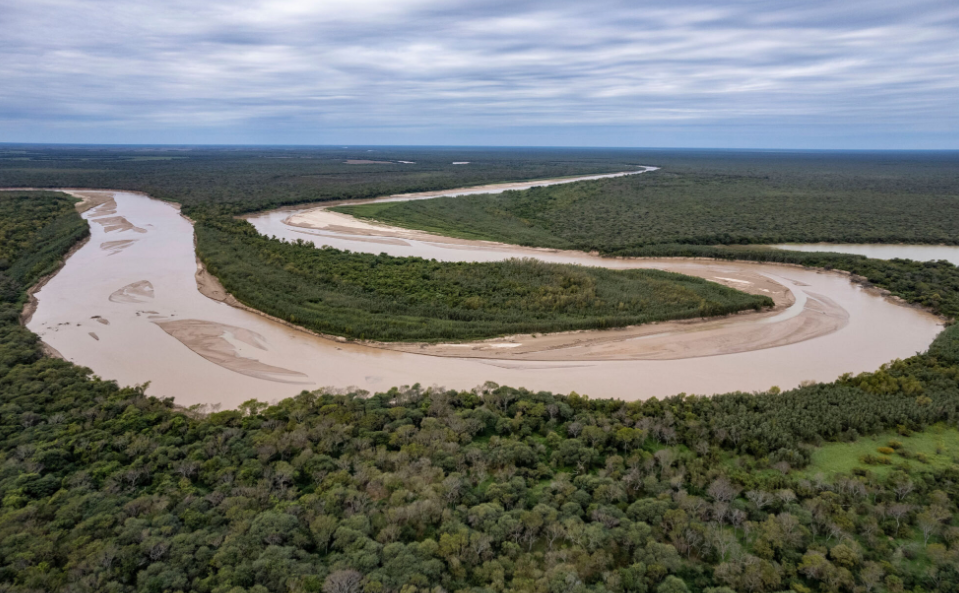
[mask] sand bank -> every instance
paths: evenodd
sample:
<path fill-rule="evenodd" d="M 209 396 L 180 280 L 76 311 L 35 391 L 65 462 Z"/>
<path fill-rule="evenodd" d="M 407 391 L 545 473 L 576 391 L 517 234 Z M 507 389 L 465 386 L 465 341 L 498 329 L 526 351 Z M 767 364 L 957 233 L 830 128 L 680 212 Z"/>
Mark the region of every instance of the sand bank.
<path fill-rule="evenodd" d="M 269 213 L 249 219 L 261 232 L 343 248 L 462 261 L 491 261 L 516 256 L 615 268 L 658 267 L 692 274 L 773 297 L 777 310 L 702 321 L 675 322 L 602 332 L 515 337 L 473 344 L 405 345 L 364 344 L 312 335 L 248 310 L 228 306 L 231 297 L 197 264 L 192 227 L 174 205 L 123 191 L 115 194 L 116 212 L 145 234 L 129 228 L 106 233 L 103 225 L 91 225 L 92 240 L 70 257 L 62 271 L 38 292 L 39 306 L 28 327 L 65 358 L 92 369 L 99 376 L 126 384 L 150 383 L 148 394 L 174 397 L 178 404 L 218 403 L 231 408 L 250 398 L 270 400 L 325 386 L 378 390 L 416 382 L 467 390 L 488 381 L 524 387 L 632 400 L 683 392 L 705 394 L 728 391 L 790 387 L 804 381 L 829 381 L 843 373 L 873 370 L 883 363 L 924 349 L 939 330 L 938 320 L 923 312 L 892 304 L 850 282 L 850 276 L 791 267 L 692 260 L 612 260 L 583 253 L 525 249 L 478 242 L 449 242 L 434 236 L 384 236 L 375 224 L 353 233 L 354 223 L 341 219 L 316 229 L 283 224 L 295 211 Z M 115 255 L 101 244 L 122 240 L 133 241 Z"/>
<path fill-rule="evenodd" d="M 306 374 L 263 363 L 258 360 L 240 355 L 236 342 L 248 345 L 260 350 L 265 350 L 265 338 L 259 333 L 243 328 L 204 320 L 187 319 L 172 321 L 154 321 L 155 324 L 206 360 L 237 373 L 256 378 L 277 382 L 297 384 L 310 384 Z"/>
<path fill-rule="evenodd" d="M 439 356 L 525 360 L 666 360 L 718 355 L 776 347 L 811 339 L 840 330 L 848 323 L 849 313 L 825 295 L 811 295 L 814 303 L 806 307 L 807 295 L 801 291 L 801 283 L 792 282 L 785 276 L 777 276 L 787 268 L 775 270 L 777 277 L 769 273 L 770 265 L 758 270 L 756 264 L 738 262 L 718 264 L 679 258 L 611 260 L 576 252 L 525 248 L 489 242 L 451 238 L 363 221 L 321 207 L 289 216 L 283 222 L 290 226 L 355 236 L 361 242 L 373 237 L 402 239 L 406 244 L 421 243 L 439 249 L 481 249 L 500 254 L 500 259 L 508 257 L 531 257 L 553 261 L 567 257 L 574 263 L 623 269 L 633 267 L 661 269 L 699 277 L 747 292 L 772 297 L 775 309 L 759 312 L 750 311 L 726 317 L 663 322 L 618 329 L 513 336 L 469 344 L 437 344 L 375 343 L 376 347 Z M 790 315 L 784 317 L 780 314 L 796 302 L 794 291 L 803 295 L 803 303 Z"/>

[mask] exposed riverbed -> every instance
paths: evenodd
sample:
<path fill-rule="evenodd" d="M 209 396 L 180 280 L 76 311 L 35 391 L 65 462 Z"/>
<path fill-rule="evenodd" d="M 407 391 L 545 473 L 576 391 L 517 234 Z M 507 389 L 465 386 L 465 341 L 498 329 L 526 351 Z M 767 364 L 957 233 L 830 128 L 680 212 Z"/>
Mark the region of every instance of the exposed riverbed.
<path fill-rule="evenodd" d="M 898 305 L 859 287 L 842 275 L 782 266 L 681 260 L 609 260 L 582 253 L 521 248 L 491 243 L 454 240 L 371 224 L 316 208 L 270 212 L 248 218 L 263 233 L 347 249 L 472 262 L 531 256 L 544 260 L 614 267 L 654 267 L 697 275 L 728 285 L 777 296 L 778 310 L 763 314 L 746 314 L 705 322 L 681 322 L 606 332 L 583 332 L 575 336 L 520 336 L 474 344 L 392 346 L 394 350 L 318 337 L 209 298 L 198 292 L 192 226 L 173 205 L 136 194 L 119 192 L 83 214 L 91 223 L 91 239 L 69 259 L 63 269 L 37 293 L 38 307 L 28 326 L 64 357 L 123 384 L 151 382 L 148 393 L 175 397 L 179 404 L 218 403 L 231 408 L 250 398 L 269 400 L 294 395 L 302 389 L 355 386 L 372 391 L 416 382 L 468 389 L 488 381 L 531 388 L 634 400 L 684 392 L 701 394 L 795 386 L 803 380 L 828 381 L 843 373 L 875 370 L 880 364 L 924 350 L 941 327 L 937 318 L 913 308 Z"/>

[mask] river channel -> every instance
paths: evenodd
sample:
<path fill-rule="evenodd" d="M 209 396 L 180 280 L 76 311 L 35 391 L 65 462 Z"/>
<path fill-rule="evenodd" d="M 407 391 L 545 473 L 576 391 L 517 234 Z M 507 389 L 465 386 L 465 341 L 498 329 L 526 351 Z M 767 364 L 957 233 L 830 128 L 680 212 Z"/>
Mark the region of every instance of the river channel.
<path fill-rule="evenodd" d="M 520 336 L 476 344 L 392 345 L 391 349 L 318 337 L 210 298 L 198 291 L 192 225 L 173 204 L 126 192 L 111 192 L 112 197 L 82 214 L 91 224 L 91 239 L 68 259 L 63 269 L 37 293 L 38 308 L 27 326 L 63 357 L 122 384 L 149 383 L 148 394 L 175 398 L 180 405 L 217 404 L 230 408 L 252 398 L 268 401 L 294 395 L 304 389 L 357 387 L 371 392 L 416 383 L 469 390 L 488 381 L 533 389 L 631 400 L 686 392 L 700 394 L 793 387 L 803 381 L 830 381 L 843 373 L 875 370 L 882 363 L 924 350 L 942 327 L 937 317 L 891 301 L 850 282 L 847 276 L 784 266 L 681 260 L 605 259 L 583 253 L 533 249 L 483 242 L 455 240 L 367 223 L 317 207 L 263 213 L 247 218 L 261 233 L 345 249 L 429 257 L 450 261 L 486 261 L 517 257 L 618 268 L 653 267 L 692 274 L 755 292 L 774 293 L 779 305 L 774 312 L 734 316 L 702 323 L 688 322 L 562 337 Z M 477 190 L 473 188 L 440 193 L 453 196 Z"/>
<path fill-rule="evenodd" d="M 816 243 L 814 244 L 781 244 L 772 246 L 779 249 L 810 252 L 827 252 L 863 255 L 870 258 L 887 260 L 899 258 L 917 261 L 931 261 L 944 260 L 959 266 L 959 246 L 949 245 L 888 244 L 836 244 Z"/>

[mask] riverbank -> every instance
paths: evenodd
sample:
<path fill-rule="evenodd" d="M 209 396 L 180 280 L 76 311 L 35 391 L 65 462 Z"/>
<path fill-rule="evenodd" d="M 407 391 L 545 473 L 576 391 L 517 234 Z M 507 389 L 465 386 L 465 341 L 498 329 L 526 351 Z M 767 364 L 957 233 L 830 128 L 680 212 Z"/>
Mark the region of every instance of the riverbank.
<path fill-rule="evenodd" d="M 806 381 L 828 381 L 845 373 L 869 372 L 885 362 L 924 350 L 942 327 L 934 316 L 893 304 L 852 284 L 846 275 L 764 264 L 663 260 L 684 274 L 689 266 L 706 266 L 715 282 L 735 280 L 753 281 L 757 275 L 807 297 L 801 309 L 806 316 L 825 316 L 811 294 L 826 297 L 849 315 L 844 328 L 783 346 L 694 358 L 597 360 L 585 357 L 584 350 L 611 357 L 623 340 L 574 345 L 568 350 L 583 357 L 548 360 L 568 353 L 544 343 L 537 354 L 510 346 L 487 349 L 497 357 L 475 358 L 471 347 L 451 347 L 443 358 L 318 337 L 209 298 L 199 292 L 193 227 L 173 204 L 119 191 L 115 195 L 116 215 L 147 231 L 111 230 L 100 224 L 91 225 L 92 238 L 37 295 L 41 305 L 28 327 L 67 359 L 94 370 L 99 376 L 129 385 L 150 382 L 149 394 L 175 397 L 179 406 L 206 403 L 234 407 L 251 398 L 267 400 L 291 396 L 301 389 L 350 386 L 369 391 L 416 382 L 467 390 L 487 382 L 632 400 L 683 392 L 704 394 L 768 389 L 772 384 L 785 388 Z M 217 330 L 200 338 L 215 341 L 216 356 L 206 356 L 180 322 L 170 334 L 159 323 L 190 321 L 194 326 Z M 153 290 L 127 303 L 109 299 L 114 292 L 137 282 L 149 282 Z M 503 258 L 502 254 L 458 246 L 441 251 L 444 257 Z M 321 231 L 284 226 L 282 231 L 322 243 L 328 239 Z M 442 249 L 438 245 L 404 241 L 404 245 L 368 244 L 374 249 Z M 253 376 L 235 370 L 256 363 L 284 371 Z M 366 243 L 330 233 L 339 246 L 355 249 Z M 788 318 L 758 326 L 761 332 L 777 331 L 776 324 L 797 323 Z M 725 318 L 737 326 L 763 314 L 748 314 Z M 644 264 L 639 260 L 605 259 L 605 265 Z M 133 242 L 117 252 L 102 245 L 120 240 Z M 655 337 L 637 336 L 627 347 L 643 346 Z M 543 260 L 561 260 L 562 254 L 540 250 Z M 785 314 L 796 304 L 785 305 L 771 317 Z M 754 275 L 737 277 L 736 268 Z M 620 337 L 612 332 L 600 337 Z M 107 326 L 93 316 L 109 321 Z"/>

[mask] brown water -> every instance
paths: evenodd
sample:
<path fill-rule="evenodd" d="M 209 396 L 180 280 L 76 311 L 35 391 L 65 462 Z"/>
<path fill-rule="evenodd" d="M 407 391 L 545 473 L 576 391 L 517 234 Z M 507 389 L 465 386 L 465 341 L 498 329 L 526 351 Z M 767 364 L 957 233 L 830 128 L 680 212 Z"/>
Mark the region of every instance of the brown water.
<path fill-rule="evenodd" d="M 106 204 L 83 214 L 91 221 L 91 240 L 69 259 L 63 269 L 37 295 L 39 306 L 28 326 L 65 357 L 123 385 L 150 382 L 148 394 L 173 397 L 182 405 L 206 403 L 233 407 L 248 399 L 272 400 L 297 394 L 302 389 L 357 386 L 371 391 L 415 383 L 468 389 L 489 381 L 520 387 L 630 399 L 669 395 L 681 392 L 708 394 L 737 390 L 763 390 L 775 385 L 787 388 L 806 380 L 830 381 L 842 373 L 875 370 L 881 363 L 925 349 L 941 327 L 935 318 L 917 310 L 892 304 L 853 285 L 844 276 L 771 265 L 605 260 L 587 254 L 529 249 L 477 242 L 445 242 L 434 237 L 392 236 L 389 229 L 355 231 L 347 224 L 337 232 L 286 225 L 292 211 L 268 213 L 249 219 L 261 232 L 349 249 L 474 261 L 533 255 L 541 259 L 617 267 L 669 267 L 736 282 L 744 273 L 766 275 L 791 288 L 797 304 L 763 322 L 771 327 L 799 314 L 819 315 L 825 298 L 848 315 L 839 329 L 812 339 L 748 352 L 674 360 L 609 360 L 555 361 L 440 357 L 386 350 L 315 337 L 254 314 L 209 299 L 197 292 L 192 226 L 173 205 L 135 194 L 117 193 L 115 209 Z M 758 323 L 746 316 L 742 323 Z"/>
<path fill-rule="evenodd" d="M 817 243 L 813 244 L 785 244 L 773 245 L 772 247 L 779 249 L 809 252 L 830 252 L 862 255 L 871 258 L 888 260 L 898 258 L 909 259 L 916 261 L 930 261 L 945 260 L 959 266 L 959 246 L 945 245 L 872 244 L 842 244 Z"/>

